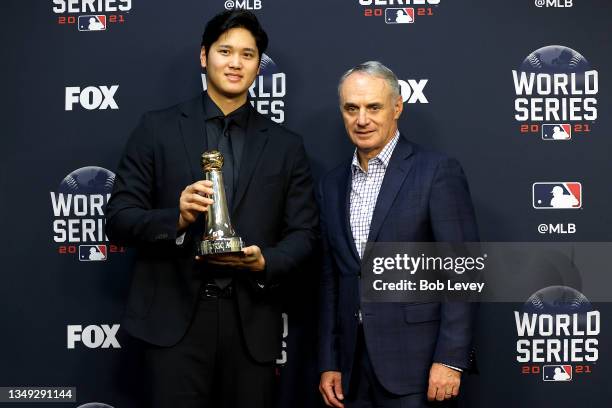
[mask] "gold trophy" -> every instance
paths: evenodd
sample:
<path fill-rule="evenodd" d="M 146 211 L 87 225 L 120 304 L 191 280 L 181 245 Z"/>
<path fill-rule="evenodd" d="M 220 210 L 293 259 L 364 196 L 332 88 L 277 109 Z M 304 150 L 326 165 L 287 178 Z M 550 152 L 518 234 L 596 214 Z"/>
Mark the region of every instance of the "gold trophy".
<path fill-rule="evenodd" d="M 244 246 L 242 238 L 237 236 L 231 224 L 226 198 L 223 180 L 222 169 L 224 159 L 222 154 L 218 151 L 212 150 L 203 153 L 201 157 L 201 164 L 204 172 L 205 180 L 212 181 L 213 197 L 214 203 L 209 206 L 206 216 L 205 225 L 205 231 L 203 235 L 203 239 L 197 246 L 197 255 L 202 256 L 220 254 L 238 253 L 242 254 L 242 249 Z"/>

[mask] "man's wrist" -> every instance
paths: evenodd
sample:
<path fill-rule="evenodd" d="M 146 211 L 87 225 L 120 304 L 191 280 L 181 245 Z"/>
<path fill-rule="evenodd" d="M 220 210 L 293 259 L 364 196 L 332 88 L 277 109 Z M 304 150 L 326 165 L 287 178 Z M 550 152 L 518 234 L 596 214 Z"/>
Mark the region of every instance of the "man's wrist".
<path fill-rule="evenodd" d="M 179 214 L 179 218 L 177 222 L 177 236 L 183 234 L 188 226 L 188 224 L 184 219 L 181 214 Z"/>
<path fill-rule="evenodd" d="M 454 370 L 461 373 L 462 371 L 463 373 L 463 369 L 450 365 L 443 363 L 436 363 L 442 365 L 446 367 Z"/>
<path fill-rule="evenodd" d="M 260 263 L 260 269 L 256 270 L 259 272 L 264 272 L 266 268 L 266 262 L 264 256 L 263 258 L 263 254 L 260 255 L 260 260 L 259 265 Z"/>

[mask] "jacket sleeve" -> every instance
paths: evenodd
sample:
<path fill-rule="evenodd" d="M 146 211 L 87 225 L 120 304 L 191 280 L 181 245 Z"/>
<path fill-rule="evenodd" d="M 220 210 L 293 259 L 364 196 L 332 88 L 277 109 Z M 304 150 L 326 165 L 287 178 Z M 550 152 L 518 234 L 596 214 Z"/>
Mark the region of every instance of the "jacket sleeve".
<path fill-rule="evenodd" d="M 270 283 L 276 283 L 290 272 L 305 264 L 307 259 L 312 255 L 315 249 L 318 231 L 318 212 L 314 197 L 313 186 L 309 165 L 301 140 L 295 152 L 289 153 L 292 158 L 290 168 L 290 174 L 285 198 L 284 213 L 278 216 L 283 216 L 283 224 L 282 239 L 273 247 L 263 248 L 262 252 L 266 263 L 265 274 L 265 282 Z"/>
<path fill-rule="evenodd" d="M 317 192 L 317 201 L 321 209 L 320 220 L 321 235 L 322 239 L 323 258 L 320 281 L 319 304 L 319 351 L 318 364 L 320 372 L 329 371 L 340 371 L 339 364 L 337 327 L 336 324 L 337 317 L 338 287 L 338 275 L 334 269 L 334 265 L 330 250 L 323 194 L 323 184 L 321 183 Z"/>
<path fill-rule="evenodd" d="M 479 236 L 474 211 L 466 178 L 460 165 L 456 160 L 446 159 L 439 163 L 433 179 L 430 201 L 430 218 L 435 241 L 440 242 L 479 242 Z M 441 317 L 440 328 L 434 357 L 434 361 L 463 369 L 469 369 L 476 308 L 478 304 L 465 302 L 442 302 L 441 307 Z"/>
<path fill-rule="evenodd" d="M 145 114 L 130 137 L 120 160 L 111 197 L 106 208 L 106 233 L 110 240 L 128 246 L 136 246 L 153 243 L 173 243 L 177 237 L 177 223 L 179 218 L 178 197 L 176 207 L 168 208 L 155 208 L 154 198 L 155 178 L 155 135 L 153 129 L 151 114 Z"/>

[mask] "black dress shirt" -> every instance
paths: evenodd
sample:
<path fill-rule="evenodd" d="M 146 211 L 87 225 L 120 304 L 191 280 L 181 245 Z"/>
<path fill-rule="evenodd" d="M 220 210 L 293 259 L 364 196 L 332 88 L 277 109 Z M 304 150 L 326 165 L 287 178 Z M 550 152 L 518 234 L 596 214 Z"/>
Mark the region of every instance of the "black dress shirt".
<path fill-rule="evenodd" d="M 234 190 L 239 178 L 240 168 L 246 137 L 246 131 L 252 108 L 248 100 L 241 106 L 227 115 L 224 115 L 220 108 L 214 103 L 206 92 L 203 97 L 204 99 L 204 112 L 208 150 L 218 149 L 219 143 L 223 135 L 224 121 L 226 117 L 232 119 L 231 124 L 228 130 L 231 136 L 232 149 L 234 161 L 233 182 Z"/>

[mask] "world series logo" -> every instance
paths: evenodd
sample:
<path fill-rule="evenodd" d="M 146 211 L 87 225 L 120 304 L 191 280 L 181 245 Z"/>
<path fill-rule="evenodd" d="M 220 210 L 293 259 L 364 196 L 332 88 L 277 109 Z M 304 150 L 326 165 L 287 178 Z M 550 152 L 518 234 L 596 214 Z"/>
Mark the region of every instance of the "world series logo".
<path fill-rule="evenodd" d="M 87 166 L 73 171 L 62 180 L 55 191 L 50 192 L 50 196 L 53 215 L 52 229 L 53 233 L 53 241 L 58 245 L 57 250 L 59 254 L 75 256 L 79 261 L 106 261 L 110 253 L 124 253 L 126 248 L 109 244 L 105 232 L 105 207 L 110 197 L 115 178 L 114 173 L 104 168 L 93 166 Z"/>
<path fill-rule="evenodd" d="M 53 4 L 52 10 L 57 16 L 57 25 L 63 25 L 76 26 L 77 30 L 81 32 L 95 32 L 106 31 L 113 24 L 120 24 L 125 23 L 127 15 L 132 7 L 132 0 L 52 0 Z"/>
<path fill-rule="evenodd" d="M 547 141 L 569 141 L 576 137 L 590 133 L 598 116 L 597 102 L 598 86 L 598 71 L 591 68 L 586 58 L 573 49 L 560 45 L 552 45 L 535 50 L 526 57 L 518 70 L 512 70 L 513 82 L 516 96 L 514 105 L 515 119 L 519 124 L 519 133 L 527 135 L 536 135 Z"/>
<path fill-rule="evenodd" d="M 395 25 L 412 24 L 421 19 L 433 16 L 441 0 L 358 0 L 363 9 L 364 17 L 380 17 L 386 24 Z"/>
<path fill-rule="evenodd" d="M 550 286 L 537 291 L 526 301 L 521 310 L 514 311 L 514 315 L 517 334 L 516 349 L 516 360 L 520 365 L 521 374 L 536 377 L 544 381 L 569 382 L 592 373 L 598 360 L 599 336 L 601 329 L 601 316 L 599 311 L 595 310 L 589 300 L 580 292 L 572 288 L 564 286 Z"/>

